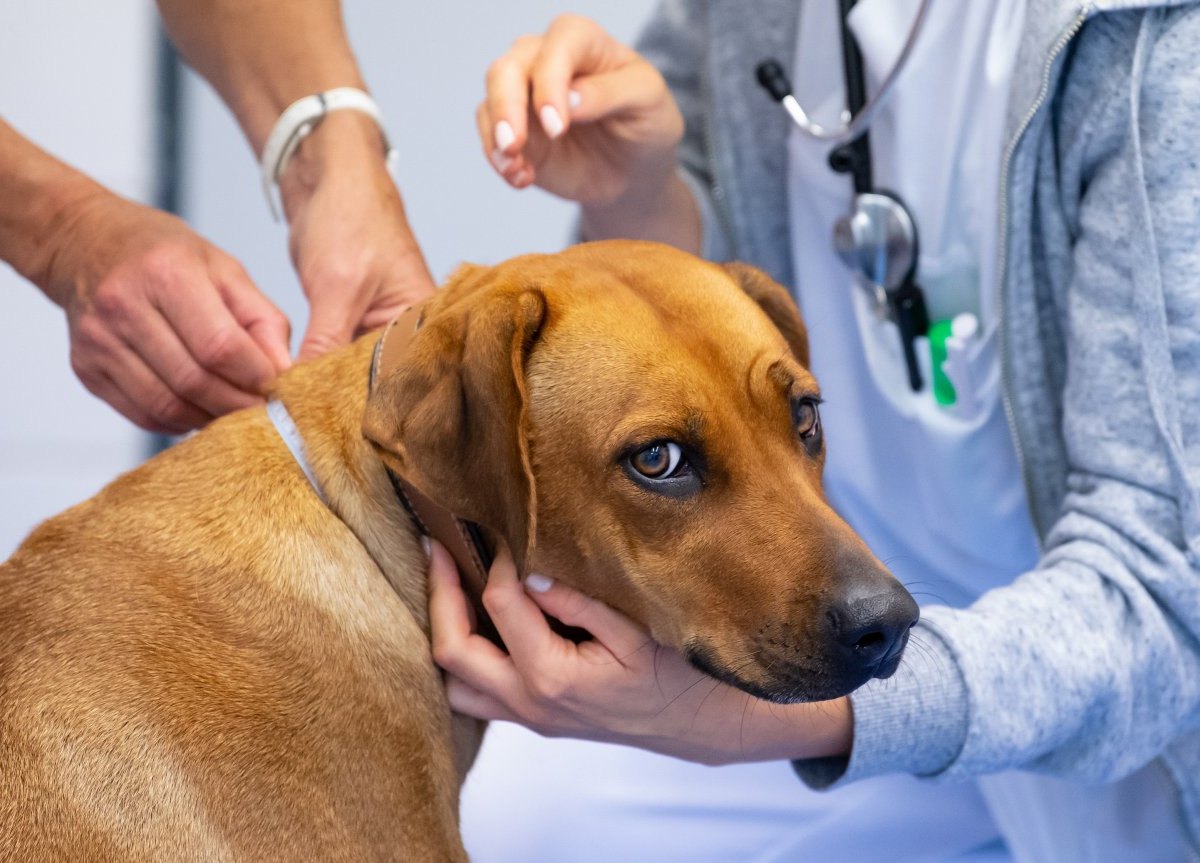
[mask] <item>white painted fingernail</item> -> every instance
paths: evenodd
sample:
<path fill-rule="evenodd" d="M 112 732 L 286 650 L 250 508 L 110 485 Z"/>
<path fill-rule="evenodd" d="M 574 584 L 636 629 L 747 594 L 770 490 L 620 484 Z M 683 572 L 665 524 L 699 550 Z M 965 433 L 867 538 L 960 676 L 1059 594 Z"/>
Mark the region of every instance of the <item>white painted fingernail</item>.
<path fill-rule="evenodd" d="M 526 590 L 537 593 L 546 593 L 554 584 L 554 580 L 541 574 L 531 573 L 525 579 Z"/>
<path fill-rule="evenodd" d="M 553 105 L 547 104 L 541 108 L 539 115 L 542 125 L 547 135 L 551 138 L 556 138 L 563 132 L 564 124 L 559 114 Z"/>
<path fill-rule="evenodd" d="M 497 148 L 502 151 L 505 150 L 513 144 L 515 140 L 515 133 L 510 123 L 503 119 L 496 124 L 494 132 L 494 137 Z"/>
<path fill-rule="evenodd" d="M 491 154 L 491 161 L 496 170 L 502 174 L 506 172 L 513 162 L 513 158 L 506 156 L 498 149 Z"/>
<path fill-rule="evenodd" d="M 422 535 L 420 538 L 420 543 L 426 557 L 431 557 L 432 545 L 430 537 L 426 535 Z"/>
<path fill-rule="evenodd" d="M 581 96 L 577 90 L 570 90 L 568 94 L 568 107 L 572 109 L 578 108 L 582 101 Z"/>

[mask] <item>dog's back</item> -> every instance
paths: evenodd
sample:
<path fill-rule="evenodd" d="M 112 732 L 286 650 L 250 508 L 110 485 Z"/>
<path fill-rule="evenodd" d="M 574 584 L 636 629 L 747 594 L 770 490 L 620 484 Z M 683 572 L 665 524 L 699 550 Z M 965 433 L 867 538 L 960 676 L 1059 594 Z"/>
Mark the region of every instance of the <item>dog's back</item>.
<path fill-rule="evenodd" d="M 260 410 L 231 416 L 112 484 L 99 495 L 40 526 L 0 570 L 0 860 L 450 860 L 461 854 L 455 824 L 457 785 L 448 732 L 448 716 L 422 620 L 380 576 L 370 554 L 314 495 Z M 410 568 L 423 604 L 423 563 L 412 548 Z M 359 363 L 334 359 L 324 365 L 327 375 Z"/>

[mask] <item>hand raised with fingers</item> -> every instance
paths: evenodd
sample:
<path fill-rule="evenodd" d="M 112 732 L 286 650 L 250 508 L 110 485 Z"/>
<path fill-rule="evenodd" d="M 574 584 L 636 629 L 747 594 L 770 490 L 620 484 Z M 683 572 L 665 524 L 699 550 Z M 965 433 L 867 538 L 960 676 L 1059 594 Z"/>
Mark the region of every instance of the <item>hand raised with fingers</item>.
<path fill-rule="evenodd" d="M 604 604 L 540 575 L 530 575 L 522 586 L 508 552 L 498 554 L 490 574 L 483 602 L 509 652 L 505 653 L 473 630 L 470 614 L 452 558 L 435 542 L 431 556 L 430 606 L 434 659 L 447 673 L 447 693 L 453 710 L 478 718 L 517 721 L 546 736 L 566 736 L 626 744 L 709 764 L 839 754 L 849 747 L 850 715 L 846 699 L 818 704 L 772 705 L 715 680 L 693 667 L 680 653 L 657 644 L 645 630 Z M 542 612 L 590 632 L 594 639 L 577 644 L 553 633 Z"/>
<path fill-rule="evenodd" d="M 239 264 L 173 216 L 99 190 L 77 206 L 69 223 L 58 233 L 45 275 L 46 293 L 66 311 L 70 335 L 72 367 L 86 387 L 132 421 L 147 430 L 177 434 L 192 430 L 227 412 L 261 403 L 268 382 L 291 364 L 288 350 L 289 322 L 257 288 Z"/>
<path fill-rule="evenodd" d="M 487 158 L 506 181 L 518 189 L 534 184 L 563 198 L 587 205 L 607 206 L 623 200 L 660 193 L 674 172 L 676 147 L 683 134 L 683 119 L 660 73 L 640 55 L 616 40 L 590 19 L 565 14 L 555 20 L 543 36 L 523 36 L 488 69 L 485 99 L 477 111 L 478 132 Z"/>

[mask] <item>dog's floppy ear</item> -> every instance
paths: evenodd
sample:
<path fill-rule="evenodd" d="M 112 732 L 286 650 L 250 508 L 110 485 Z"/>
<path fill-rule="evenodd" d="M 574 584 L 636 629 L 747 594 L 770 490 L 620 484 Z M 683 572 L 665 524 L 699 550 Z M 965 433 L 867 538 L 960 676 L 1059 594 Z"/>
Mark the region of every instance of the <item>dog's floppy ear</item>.
<path fill-rule="evenodd" d="M 386 464 L 424 494 L 462 518 L 477 522 L 497 532 L 507 543 L 522 574 L 525 570 L 536 529 L 536 490 L 530 462 L 525 363 L 547 314 L 544 294 L 534 287 L 486 287 L 458 296 L 449 293 L 434 304 L 400 366 L 383 372 L 369 398 L 363 427 L 365 436 L 377 446 Z"/>
<path fill-rule="evenodd" d="M 740 284 L 742 288 L 763 310 L 781 332 L 796 358 L 805 368 L 809 368 L 809 348 L 806 328 L 794 301 L 786 289 L 757 268 L 741 262 L 732 262 L 721 265 Z"/>

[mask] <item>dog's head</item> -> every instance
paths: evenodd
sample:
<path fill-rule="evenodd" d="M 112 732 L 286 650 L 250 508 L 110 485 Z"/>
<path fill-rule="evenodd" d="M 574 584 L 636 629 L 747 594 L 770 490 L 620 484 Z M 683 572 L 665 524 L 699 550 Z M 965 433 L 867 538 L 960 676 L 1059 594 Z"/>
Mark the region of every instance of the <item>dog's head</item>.
<path fill-rule="evenodd" d="M 825 501 L 820 484 L 825 444 L 803 322 L 786 291 L 751 266 L 713 265 L 661 245 L 617 241 L 579 246 L 557 255 L 522 257 L 491 268 L 463 267 L 429 305 L 407 361 L 379 381 L 368 405 L 365 431 L 394 470 L 451 511 L 485 526 L 507 542 L 521 571 L 542 570 L 623 611 L 647 626 L 658 641 L 681 650 L 703 671 L 756 695 L 778 701 L 829 699 L 895 670 L 917 614 L 915 603 Z"/>

